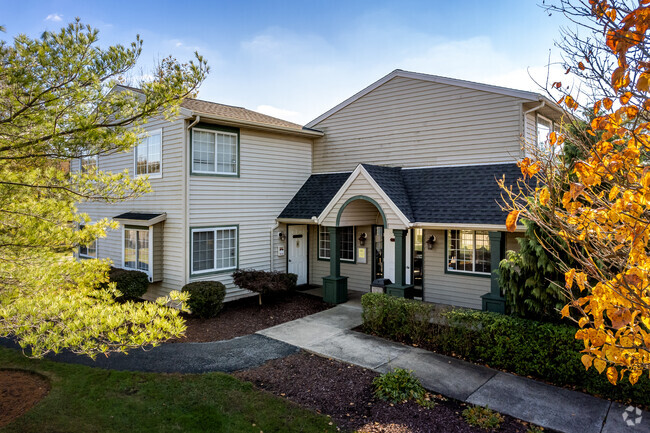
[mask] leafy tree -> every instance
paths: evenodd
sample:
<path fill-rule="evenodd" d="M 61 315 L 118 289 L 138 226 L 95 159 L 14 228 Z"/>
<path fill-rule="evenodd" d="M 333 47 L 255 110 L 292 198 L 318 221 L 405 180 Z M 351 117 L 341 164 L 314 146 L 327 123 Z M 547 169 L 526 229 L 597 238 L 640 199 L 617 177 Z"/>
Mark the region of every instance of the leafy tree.
<path fill-rule="evenodd" d="M 98 31 L 77 20 L 56 33 L 46 32 L 36 40 L 20 34 L 12 43 L 0 42 L 0 214 L 0 335 L 15 337 L 23 347 L 31 346 L 30 356 L 39 356 L 64 349 L 92 356 L 156 343 L 184 332 L 184 324 L 177 311 L 164 306 L 172 299 L 183 299 L 175 293 L 155 303 L 116 302 L 110 290 L 101 289 L 108 280 L 109 261 L 93 260 L 76 261 L 71 254 L 78 245 L 88 245 L 118 224 L 106 219 L 89 224 L 88 216 L 77 211 L 76 204 L 87 201 L 115 202 L 137 197 L 151 190 L 146 179 L 131 177 L 128 172 L 115 173 L 92 170 L 82 173 L 69 171 L 69 161 L 85 157 L 127 151 L 135 145 L 147 119 L 153 116 L 174 117 L 183 98 L 194 93 L 208 72 L 207 64 L 197 53 L 195 61 L 182 64 L 171 58 L 164 59 L 156 67 L 152 79 L 138 83 L 139 91 L 125 91 L 125 77 L 135 66 L 141 52 L 142 42 L 139 37 L 129 46 L 116 45 L 103 49 L 98 46 Z"/>
<path fill-rule="evenodd" d="M 505 223 L 513 230 L 519 215 L 535 222 L 548 234 L 556 236 L 567 244 L 566 252 L 574 263 L 559 263 L 565 274 L 565 291 L 570 301 L 562 310 L 562 316 L 577 315 L 579 328 L 575 337 L 584 341 L 585 348 L 582 360 L 587 369 L 594 367 L 614 384 L 626 375 L 633 385 L 650 366 L 650 210 L 650 170 L 647 163 L 650 141 L 649 128 L 650 52 L 647 37 L 650 20 L 650 1 L 590 0 L 586 2 L 563 1 L 548 8 L 562 12 L 580 26 L 574 33 L 566 32 L 560 45 L 563 49 L 567 66 L 579 76 L 589 91 L 585 95 L 556 81 L 551 87 L 563 95 L 558 101 L 573 112 L 582 106 L 594 114 L 589 127 L 573 132 L 568 129 L 551 133 L 549 139 L 553 154 L 557 154 L 563 142 L 570 141 L 579 147 L 582 157 L 570 166 L 557 163 L 557 158 L 525 159 L 519 163 L 524 177 L 535 176 L 541 180 L 540 186 L 528 189 L 529 200 L 523 201 L 510 192 L 511 210 Z M 569 184 L 568 191 L 561 187 Z"/>

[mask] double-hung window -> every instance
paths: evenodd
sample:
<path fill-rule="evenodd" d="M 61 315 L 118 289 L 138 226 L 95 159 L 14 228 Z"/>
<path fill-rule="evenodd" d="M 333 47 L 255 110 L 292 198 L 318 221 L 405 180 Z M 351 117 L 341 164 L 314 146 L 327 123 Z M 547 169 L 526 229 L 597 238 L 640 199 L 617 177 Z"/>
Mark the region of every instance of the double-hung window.
<path fill-rule="evenodd" d="M 129 269 L 138 270 L 149 274 L 150 266 L 150 232 L 148 227 L 139 228 L 131 227 L 124 227 L 124 234 L 123 267 Z"/>
<path fill-rule="evenodd" d="M 162 129 L 148 132 L 147 136 L 143 137 L 135 149 L 135 169 L 136 175 L 148 175 L 151 177 L 160 177 L 162 174 Z"/>
<path fill-rule="evenodd" d="M 454 271 L 481 274 L 490 274 L 491 268 L 491 257 L 489 236 L 487 231 L 460 230 L 449 230 L 447 233 L 447 270 Z"/>
<path fill-rule="evenodd" d="M 238 258 L 238 229 L 236 225 L 231 227 L 205 228 L 192 229 L 192 239 L 191 256 L 192 274 L 198 274 L 231 270 L 237 268 Z"/>
<path fill-rule="evenodd" d="M 340 238 L 340 259 L 343 261 L 355 261 L 355 242 L 354 227 L 351 226 L 339 228 Z M 323 226 L 319 226 L 319 242 L 318 244 L 319 258 L 324 259 L 330 259 L 330 237 L 328 227 Z"/>
<path fill-rule="evenodd" d="M 192 172 L 200 174 L 209 174 L 235 176 L 238 174 L 238 157 L 239 135 L 236 129 L 230 130 L 228 129 L 220 130 L 204 128 L 192 128 Z"/>
<path fill-rule="evenodd" d="M 97 258 L 97 240 L 95 239 L 90 244 L 86 245 L 79 245 L 79 249 L 78 251 L 79 257 L 86 258 Z M 84 229 L 84 225 L 80 225 L 78 229 L 82 230 Z"/>

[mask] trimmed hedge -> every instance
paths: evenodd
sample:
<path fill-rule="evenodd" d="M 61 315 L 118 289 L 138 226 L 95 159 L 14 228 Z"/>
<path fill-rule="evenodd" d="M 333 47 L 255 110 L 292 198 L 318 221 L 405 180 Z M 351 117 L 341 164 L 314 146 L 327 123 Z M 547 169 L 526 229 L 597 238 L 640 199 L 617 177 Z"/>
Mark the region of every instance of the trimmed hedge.
<path fill-rule="evenodd" d="M 576 328 L 568 325 L 545 323 L 493 313 L 468 310 L 455 310 L 445 313 L 449 325 L 432 325 L 433 305 L 370 292 L 362 297 L 364 329 L 368 332 L 387 338 L 408 343 L 414 343 L 440 353 L 461 357 L 468 360 L 486 364 L 494 368 L 506 370 L 522 376 L 531 376 L 561 386 L 574 386 L 588 393 L 637 405 L 650 406 L 650 379 L 646 373 L 634 386 L 626 380 L 613 387 L 604 374 L 600 376 L 593 367 L 587 372 L 580 360 L 584 346 L 582 342 L 574 338 Z"/>
<path fill-rule="evenodd" d="M 182 288 L 182 292 L 188 292 L 190 296 L 187 303 L 193 315 L 203 318 L 215 317 L 221 311 L 226 291 L 226 287 L 221 282 L 215 281 L 200 281 L 187 284 Z"/>
<path fill-rule="evenodd" d="M 122 293 L 121 299 L 132 299 L 139 298 L 146 293 L 149 285 L 149 282 L 147 274 L 143 272 L 135 270 L 128 270 L 111 267 L 109 274 L 110 281 L 116 283 L 116 289 Z"/>
<path fill-rule="evenodd" d="M 261 295 L 280 293 L 295 290 L 297 279 L 297 275 L 292 273 L 271 272 L 267 271 L 251 269 L 237 269 L 232 275 L 234 284 L 242 288 L 258 293 L 261 302 Z"/>

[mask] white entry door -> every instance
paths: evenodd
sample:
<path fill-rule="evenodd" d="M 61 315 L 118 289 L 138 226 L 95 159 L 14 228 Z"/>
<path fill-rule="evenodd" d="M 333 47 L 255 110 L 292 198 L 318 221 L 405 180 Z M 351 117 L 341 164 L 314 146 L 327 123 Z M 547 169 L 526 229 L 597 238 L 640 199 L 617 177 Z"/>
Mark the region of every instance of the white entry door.
<path fill-rule="evenodd" d="M 298 274 L 297 283 L 299 285 L 307 283 L 307 225 L 290 225 L 288 228 L 288 272 Z"/>

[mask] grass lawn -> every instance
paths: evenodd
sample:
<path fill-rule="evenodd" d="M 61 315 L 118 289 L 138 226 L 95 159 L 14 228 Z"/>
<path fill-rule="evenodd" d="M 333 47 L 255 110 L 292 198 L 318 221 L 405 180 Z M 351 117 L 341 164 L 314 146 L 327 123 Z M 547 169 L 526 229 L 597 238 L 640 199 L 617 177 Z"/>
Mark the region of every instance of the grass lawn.
<path fill-rule="evenodd" d="M 196 375 L 140 373 L 110 371 L 82 366 L 27 359 L 17 350 L 0 348 L 0 368 L 15 368 L 33 371 L 47 377 L 51 385 L 50 393 L 31 410 L 5 427 L 1 432 L 120 432 L 219 432 L 335 432 L 337 427 L 330 425 L 329 418 L 309 411 L 289 402 L 254 389 L 250 383 L 242 382 L 226 374 L 212 373 Z"/>

